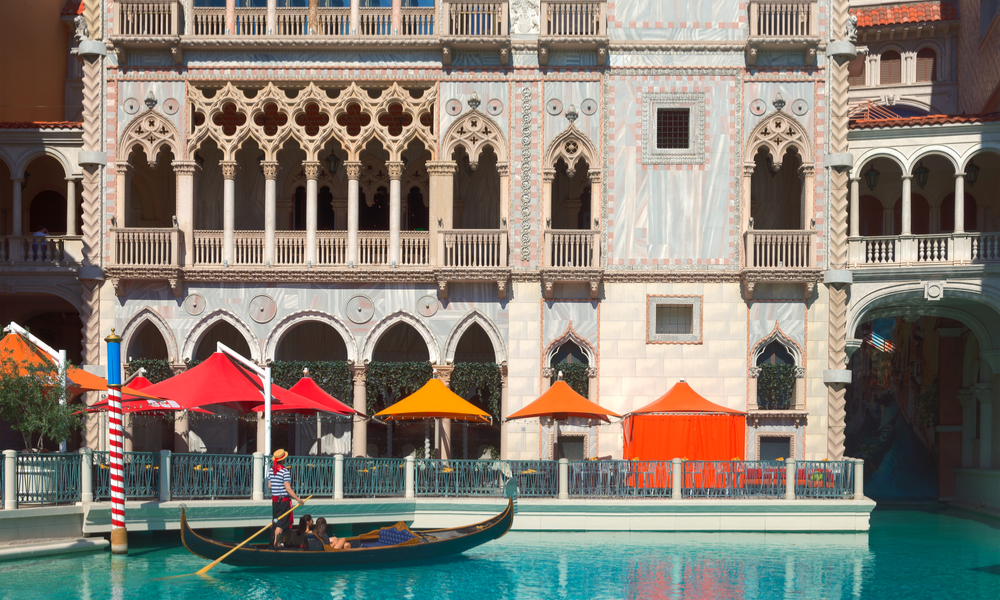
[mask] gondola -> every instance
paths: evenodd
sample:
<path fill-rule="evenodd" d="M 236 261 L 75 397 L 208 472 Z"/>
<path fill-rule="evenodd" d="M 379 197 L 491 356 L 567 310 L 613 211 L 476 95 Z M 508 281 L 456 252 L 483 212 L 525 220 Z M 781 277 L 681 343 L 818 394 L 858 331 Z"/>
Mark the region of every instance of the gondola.
<path fill-rule="evenodd" d="M 403 522 L 364 534 L 347 538 L 353 548 L 342 550 L 313 551 L 298 549 L 273 549 L 267 543 L 245 545 L 221 561 L 230 565 L 250 567 L 335 567 L 432 559 L 458 554 L 504 536 L 511 527 L 515 510 L 514 499 L 509 499 L 507 507 L 496 516 L 476 524 L 448 529 L 410 530 Z M 211 539 L 195 533 L 188 525 L 183 507 L 180 528 L 182 542 L 188 551 L 207 560 L 215 560 L 234 548 L 238 543 Z M 262 537 L 270 535 L 267 531 Z"/>

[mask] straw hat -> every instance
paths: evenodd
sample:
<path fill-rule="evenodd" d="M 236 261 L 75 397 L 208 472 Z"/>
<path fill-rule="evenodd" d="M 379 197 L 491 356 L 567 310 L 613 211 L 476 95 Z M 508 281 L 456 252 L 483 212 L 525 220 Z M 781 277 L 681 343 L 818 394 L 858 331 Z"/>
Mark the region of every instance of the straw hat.
<path fill-rule="evenodd" d="M 273 454 L 273 460 L 276 462 L 280 462 L 285 460 L 289 456 L 288 452 L 283 449 L 277 449 Z"/>

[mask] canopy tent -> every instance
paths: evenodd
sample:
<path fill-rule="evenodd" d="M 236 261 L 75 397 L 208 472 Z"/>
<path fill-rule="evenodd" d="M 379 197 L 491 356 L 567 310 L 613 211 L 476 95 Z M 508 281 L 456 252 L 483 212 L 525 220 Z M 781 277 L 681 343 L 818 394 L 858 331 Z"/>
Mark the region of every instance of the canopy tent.
<path fill-rule="evenodd" d="M 341 402 L 321 388 L 311 377 L 304 376 L 293 386 L 288 391 L 297 394 L 314 402 L 328 407 L 329 412 L 342 415 L 351 415 L 358 414 L 365 418 L 367 416 L 360 413 L 351 407 Z M 308 409 L 298 409 L 294 412 L 309 414 L 316 412 Z M 290 412 L 290 408 L 282 408 L 283 411 Z M 258 407 L 254 410 L 263 410 L 263 407 Z"/>
<path fill-rule="evenodd" d="M 432 378 L 425 385 L 409 396 L 376 414 L 375 417 L 381 418 L 387 421 L 441 418 L 467 422 L 491 423 L 492 419 L 490 415 L 472 404 L 450 390 L 438 379 Z"/>
<path fill-rule="evenodd" d="M 151 402 L 146 398 L 123 392 L 122 397 L 122 412 L 128 414 L 150 412 L 165 412 L 181 409 L 172 407 L 173 401 L 158 399 Z M 146 377 L 139 376 L 131 380 L 127 389 L 134 390 L 142 390 L 153 385 Z M 89 406 L 86 412 L 98 412 L 108 410 L 108 400 L 106 398 Z M 190 410 L 201 413 L 212 414 L 207 410 L 196 408 Z"/>
<path fill-rule="evenodd" d="M 701 396 L 682 380 L 673 386 L 667 393 L 648 405 L 627 415 L 623 421 L 624 459 L 657 460 L 670 460 L 674 458 L 686 458 L 692 460 L 729 460 L 735 458 L 743 459 L 745 455 L 745 413 L 713 403 Z"/>
<path fill-rule="evenodd" d="M 549 389 L 538 398 L 520 410 L 507 417 L 507 421 L 515 419 L 538 417 L 550 417 L 557 420 L 565 420 L 571 417 L 599 420 L 609 423 L 609 417 L 620 417 L 621 415 L 602 407 L 579 394 L 570 387 L 565 381 L 558 380 Z"/>

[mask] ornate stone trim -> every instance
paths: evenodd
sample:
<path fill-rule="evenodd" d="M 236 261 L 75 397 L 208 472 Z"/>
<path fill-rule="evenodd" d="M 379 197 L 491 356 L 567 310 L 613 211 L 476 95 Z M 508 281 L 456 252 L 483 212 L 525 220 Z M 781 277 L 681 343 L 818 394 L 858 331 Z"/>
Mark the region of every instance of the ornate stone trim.
<path fill-rule="evenodd" d="M 153 109 L 149 109 L 141 114 L 136 116 L 124 129 L 121 135 L 116 159 L 116 163 L 129 164 L 129 156 L 136 146 L 140 147 L 144 153 L 151 168 L 156 168 L 159 151 L 165 146 L 171 150 L 176 160 L 182 160 L 184 156 L 184 149 L 179 133 L 171 122 Z"/>
<path fill-rule="evenodd" d="M 706 93 L 642 93 L 642 137 L 641 141 L 642 163 L 646 165 L 705 164 L 705 115 Z M 656 110 L 672 108 L 689 109 L 689 147 L 685 149 L 661 149 L 657 147 L 656 134 Z"/>
<path fill-rule="evenodd" d="M 521 151 L 521 221 L 520 250 L 521 260 L 526 262 L 530 260 L 531 224 L 531 146 L 532 96 L 531 87 L 527 85 L 521 89 L 522 104 Z"/>

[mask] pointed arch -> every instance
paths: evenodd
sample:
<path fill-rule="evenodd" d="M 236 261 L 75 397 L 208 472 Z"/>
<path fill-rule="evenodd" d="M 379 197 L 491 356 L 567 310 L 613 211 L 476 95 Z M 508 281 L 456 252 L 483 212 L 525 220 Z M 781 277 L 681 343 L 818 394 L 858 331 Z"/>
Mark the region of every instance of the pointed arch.
<path fill-rule="evenodd" d="M 507 149 L 507 142 L 500 126 L 491 118 L 477 109 L 473 108 L 453 122 L 446 132 L 442 139 L 443 156 L 445 160 L 452 160 L 452 153 L 461 146 L 469 156 L 470 164 L 474 170 L 478 164 L 479 157 L 487 146 L 492 147 L 498 159 L 498 164 L 507 162 L 508 158 Z"/>
<path fill-rule="evenodd" d="M 814 161 L 814 156 L 812 148 L 812 141 L 805 127 L 796 119 L 781 110 L 776 110 L 760 121 L 753 129 L 748 137 L 746 153 L 744 154 L 750 166 L 759 148 L 763 147 L 767 149 L 776 163 L 781 161 L 786 151 L 792 147 L 796 148 L 801 156 L 803 165 L 811 165 Z"/>
<path fill-rule="evenodd" d="M 124 327 L 121 334 L 122 340 L 121 347 L 125 349 L 124 355 L 131 347 L 134 335 L 139 331 L 144 323 L 149 322 L 159 331 L 165 343 L 169 360 L 173 362 L 179 361 L 177 342 L 172 330 L 164 318 L 150 307 L 145 307 L 133 316 Z"/>
<path fill-rule="evenodd" d="M 478 324 L 484 331 L 492 343 L 497 364 L 503 364 L 507 362 L 507 353 L 501 333 L 494 323 L 483 313 L 477 309 L 472 309 L 457 321 L 445 343 L 444 360 L 446 364 L 453 364 L 457 349 L 463 335 L 473 324 Z"/>
<path fill-rule="evenodd" d="M 358 347 L 356 339 L 344 321 L 337 316 L 320 310 L 306 310 L 294 313 L 283 318 L 276 324 L 265 343 L 264 358 L 265 362 L 273 361 L 278 346 L 285 335 L 295 327 L 305 322 L 318 322 L 328 325 L 342 337 L 346 347 L 349 361 L 357 361 L 358 355 Z"/>
<path fill-rule="evenodd" d="M 774 327 L 770 333 L 756 342 L 750 353 L 750 369 L 757 366 L 757 361 L 765 349 L 773 342 L 777 341 L 788 350 L 794 361 L 795 366 L 800 367 L 804 367 L 802 348 L 781 330 L 779 322 L 776 322 Z"/>
<path fill-rule="evenodd" d="M 546 348 L 544 355 L 544 367 L 549 367 L 553 357 L 562 345 L 569 341 L 573 342 L 583 351 L 587 358 L 589 367 L 596 367 L 597 363 L 596 358 L 596 350 L 588 341 L 584 339 L 575 331 L 570 323 L 564 333 L 550 343 Z"/>
<path fill-rule="evenodd" d="M 598 179 L 600 174 L 597 149 L 588 137 L 576 127 L 572 121 L 567 128 L 553 138 L 545 155 L 543 167 L 554 169 L 557 162 L 561 159 L 566 163 L 568 175 L 573 178 L 576 167 L 584 159 L 592 172 L 596 172 Z"/>
<path fill-rule="evenodd" d="M 426 324 L 416 316 L 404 310 L 400 310 L 386 316 L 371 329 L 363 342 L 360 359 L 366 363 L 372 360 L 373 353 L 382 335 L 398 323 L 404 323 L 411 326 L 416 330 L 426 343 L 429 357 L 431 364 L 439 364 L 440 350 L 436 337 Z"/>
<path fill-rule="evenodd" d="M 165 146 L 171 150 L 175 160 L 182 160 L 186 158 L 180 134 L 171 122 L 153 109 L 149 109 L 138 115 L 126 126 L 119 139 L 117 162 L 127 163 L 130 154 L 136 146 L 140 147 L 144 152 L 151 167 L 155 168 L 159 152 Z"/>
<path fill-rule="evenodd" d="M 226 309 L 217 309 L 200 320 L 189 333 L 184 342 L 181 359 L 184 360 L 192 358 L 201 339 L 208 330 L 219 321 L 223 321 L 231 325 L 243 335 L 250 349 L 252 361 L 259 363 L 261 358 L 260 353 L 261 348 L 259 340 L 248 325 L 234 313 Z"/>

